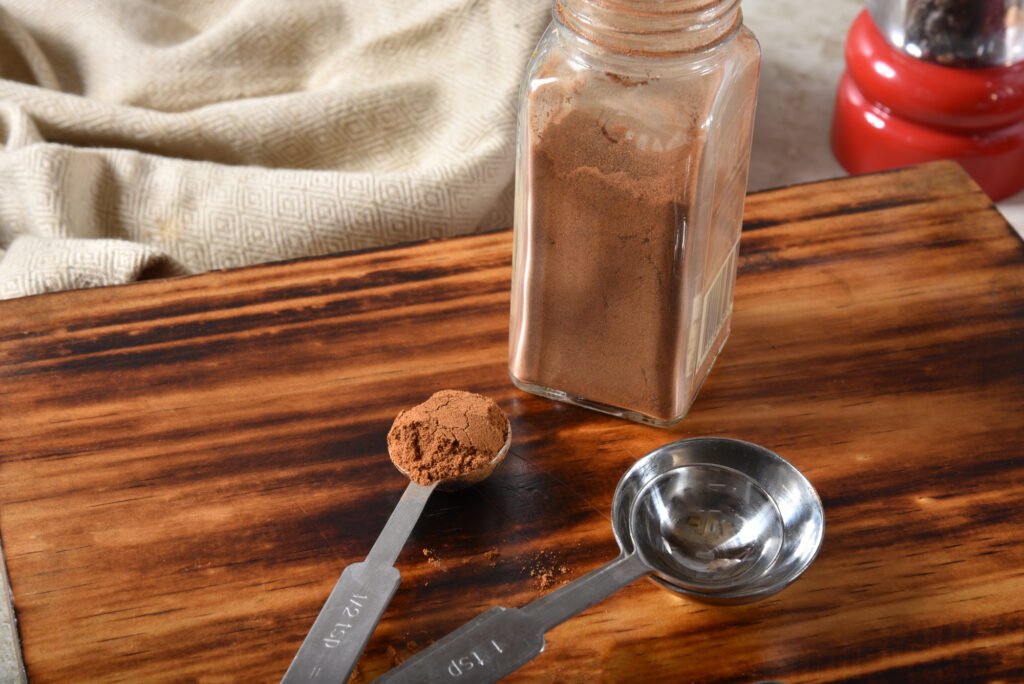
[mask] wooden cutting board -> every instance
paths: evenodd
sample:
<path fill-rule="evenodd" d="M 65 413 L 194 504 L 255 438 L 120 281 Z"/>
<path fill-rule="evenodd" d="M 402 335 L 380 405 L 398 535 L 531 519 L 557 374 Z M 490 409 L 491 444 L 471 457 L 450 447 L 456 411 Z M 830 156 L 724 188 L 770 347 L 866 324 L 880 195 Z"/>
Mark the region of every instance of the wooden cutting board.
<path fill-rule="evenodd" d="M 510 232 L 0 302 L 0 529 L 28 675 L 32 681 L 274 682 L 280 679 L 343 567 L 364 557 L 406 484 L 387 459 L 384 436 L 395 414 L 441 388 L 463 388 L 493 396 L 512 417 L 512 453 L 490 480 L 461 494 L 435 494 L 397 563 L 403 581 L 353 680 L 365 682 L 492 605 L 519 606 L 617 556 L 608 515 L 617 479 L 635 459 L 670 440 L 721 434 L 764 444 L 797 465 L 820 491 L 828 524 L 821 554 L 801 580 L 771 599 L 741 607 L 713 607 L 676 597 L 643 579 L 550 632 L 546 652 L 508 679 L 519 682 L 725 682 L 773 679 L 791 683 L 848 680 L 946 682 L 1024 680 L 1024 244 L 958 166 L 942 164 L 757 193 L 748 198 L 731 337 L 688 417 L 673 431 L 640 426 L 514 390 L 506 371 L 511 236 Z"/>

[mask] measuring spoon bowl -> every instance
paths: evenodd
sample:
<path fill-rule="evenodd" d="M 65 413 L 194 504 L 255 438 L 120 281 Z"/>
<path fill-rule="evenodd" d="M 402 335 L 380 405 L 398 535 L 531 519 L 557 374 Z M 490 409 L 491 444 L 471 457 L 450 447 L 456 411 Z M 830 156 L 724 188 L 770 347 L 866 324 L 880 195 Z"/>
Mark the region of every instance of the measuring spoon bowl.
<path fill-rule="evenodd" d="M 486 464 L 478 468 L 457 476 L 442 479 L 433 483 L 439 491 L 457 491 L 478 484 L 489 477 L 506 456 L 510 448 L 512 435 L 510 421 L 506 420 L 506 440 L 495 456 Z M 396 469 L 408 478 L 410 474 L 393 462 Z"/>
<path fill-rule="evenodd" d="M 632 508 L 641 490 L 658 477 L 673 470 L 693 468 L 680 481 L 668 477 L 658 487 L 679 492 L 665 491 L 660 498 L 681 497 L 680 509 L 689 510 L 682 503 L 695 501 L 692 492 L 701 481 L 714 483 L 719 489 L 718 502 L 726 506 L 721 514 L 698 515 L 693 523 L 706 532 L 704 537 L 687 532 L 678 541 L 703 554 L 703 561 L 679 568 L 677 560 L 646 558 L 655 569 L 651 579 L 666 589 L 707 603 L 730 604 L 756 601 L 781 591 L 803 573 L 816 556 L 824 536 L 824 514 L 821 502 L 810 482 L 792 465 L 767 448 L 744 441 L 718 437 L 703 437 L 677 441 L 657 448 L 636 462 L 621 479 L 612 502 L 612 530 L 624 554 L 635 550 L 631 527 Z M 728 526 L 766 533 L 766 546 L 757 550 L 743 541 L 754 535 L 731 535 L 724 546 L 708 543 L 728 530 Z M 730 571 L 716 574 L 727 564 Z M 682 529 L 692 528 L 688 519 Z M 683 496 L 688 487 L 692 494 Z M 743 557 L 729 557 L 731 552 Z"/>
<path fill-rule="evenodd" d="M 773 500 L 758 484 L 738 471 L 720 466 L 697 464 L 673 469 L 654 478 L 640 491 L 632 508 L 630 528 L 635 551 L 653 571 L 680 586 L 703 591 L 722 591 L 764 575 L 777 560 L 783 539 L 781 515 Z"/>

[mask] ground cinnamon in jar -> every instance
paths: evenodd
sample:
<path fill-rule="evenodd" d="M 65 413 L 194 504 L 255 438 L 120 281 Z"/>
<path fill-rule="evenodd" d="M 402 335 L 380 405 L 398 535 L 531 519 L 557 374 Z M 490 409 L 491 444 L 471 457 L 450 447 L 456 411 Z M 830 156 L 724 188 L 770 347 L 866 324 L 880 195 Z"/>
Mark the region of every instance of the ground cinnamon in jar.
<path fill-rule="evenodd" d="M 511 378 L 519 389 L 655 425 L 668 426 L 683 418 L 728 336 L 760 58 L 755 38 L 742 25 L 738 2 L 722 0 L 683 0 L 671 3 L 636 3 L 598 0 L 557 0 L 555 16 L 528 67 L 520 100 L 509 366 Z"/>
<path fill-rule="evenodd" d="M 415 482 L 422 485 L 463 475 L 481 469 L 492 461 L 502 449 L 508 437 L 509 424 L 508 417 L 493 400 L 482 395 L 459 390 L 443 390 L 435 393 L 424 402 L 398 414 L 386 438 L 391 461 Z"/>
<path fill-rule="evenodd" d="M 532 151 L 533 190 L 530 221 L 545 228 L 532 233 L 535 260 L 531 267 L 544 278 L 528 290 L 524 306 L 534 318 L 533 341 L 513 370 L 521 379 L 544 378 L 544 384 L 587 399 L 647 414 L 657 414 L 674 403 L 676 380 L 675 358 L 679 343 L 680 272 L 674 268 L 678 223 L 686 213 L 674 174 L 668 173 L 690 150 L 640 150 L 622 126 L 609 128 L 590 113 L 577 110 L 545 127 Z"/>

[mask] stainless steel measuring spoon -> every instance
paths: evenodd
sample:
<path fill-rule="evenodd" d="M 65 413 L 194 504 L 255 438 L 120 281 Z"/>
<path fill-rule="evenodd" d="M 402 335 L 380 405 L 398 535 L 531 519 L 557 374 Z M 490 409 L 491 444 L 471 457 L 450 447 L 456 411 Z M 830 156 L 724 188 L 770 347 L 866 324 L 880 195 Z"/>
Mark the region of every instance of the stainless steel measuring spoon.
<path fill-rule="evenodd" d="M 427 485 L 410 482 L 364 561 L 349 565 L 344 570 L 282 679 L 282 684 L 296 684 L 300 682 L 316 682 L 339 684 L 347 681 L 381 617 L 397 589 L 401 576 L 394 564 L 434 489 L 452 491 L 476 484 L 487 478 L 504 458 L 511 444 L 511 426 L 507 425 L 505 442 L 495 457 L 483 467 L 456 477 L 439 480 Z"/>
<path fill-rule="evenodd" d="M 617 487 L 615 506 L 629 505 L 629 543 L 619 540 L 622 553 L 617 559 L 519 609 L 492 608 L 378 679 L 382 682 L 495 682 L 544 651 L 544 633 L 642 576 L 652 572 L 678 586 L 723 597 L 736 594 L 741 602 L 762 598 L 790 584 L 814 559 L 823 537 L 824 521 L 821 503 L 812 486 L 794 467 L 763 447 L 736 440 L 727 440 L 731 450 L 749 451 L 754 460 L 773 459 L 772 477 L 760 482 L 741 470 L 713 462 L 691 462 L 649 476 L 637 491 L 629 475 L 658 452 L 653 452 L 633 466 Z M 797 530 L 804 539 L 786 541 Z M 723 440 L 712 438 L 705 446 L 718 444 Z M 754 592 L 742 591 L 743 587 L 758 587 Z M 751 472 L 764 472 L 759 466 Z"/>

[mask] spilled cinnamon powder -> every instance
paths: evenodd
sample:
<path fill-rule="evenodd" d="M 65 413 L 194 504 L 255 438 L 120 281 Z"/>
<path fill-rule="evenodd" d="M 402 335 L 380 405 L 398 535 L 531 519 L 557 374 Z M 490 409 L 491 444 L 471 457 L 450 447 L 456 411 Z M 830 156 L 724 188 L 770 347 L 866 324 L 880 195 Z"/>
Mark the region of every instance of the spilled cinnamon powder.
<path fill-rule="evenodd" d="M 387 442 L 391 461 L 415 482 L 424 485 L 462 475 L 480 469 L 492 461 L 501 450 L 508 436 L 508 417 L 492 399 L 478 394 L 459 390 L 442 390 L 434 394 L 424 402 L 400 413 L 388 433 Z"/>
<path fill-rule="evenodd" d="M 559 561 L 553 553 L 547 552 L 540 552 L 531 560 L 522 566 L 521 571 L 533 578 L 537 588 L 542 591 L 550 588 L 557 583 L 564 583 L 568 581 L 562 577 L 572 571 L 565 563 Z"/>
<path fill-rule="evenodd" d="M 429 548 L 424 548 L 422 552 L 427 562 L 436 570 L 447 572 L 447 569 L 439 558 L 434 550 Z"/>

